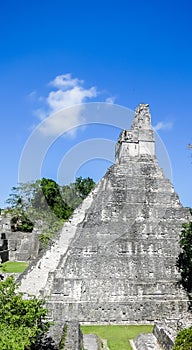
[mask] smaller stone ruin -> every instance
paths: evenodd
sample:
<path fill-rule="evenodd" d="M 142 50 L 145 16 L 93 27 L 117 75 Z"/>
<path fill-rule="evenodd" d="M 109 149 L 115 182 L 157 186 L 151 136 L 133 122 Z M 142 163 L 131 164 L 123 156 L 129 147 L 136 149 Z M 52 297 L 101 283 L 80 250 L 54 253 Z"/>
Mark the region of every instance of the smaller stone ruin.
<path fill-rule="evenodd" d="M 4 262 L 8 260 L 15 261 L 29 261 L 34 259 L 38 256 L 39 250 L 39 243 L 38 234 L 35 232 L 23 232 L 19 231 L 15 232 L 12 232 L 11 227 L 11 215 L 7 214 L 6 216 L 0 215 L 0 254 L 1 262 Z"/>

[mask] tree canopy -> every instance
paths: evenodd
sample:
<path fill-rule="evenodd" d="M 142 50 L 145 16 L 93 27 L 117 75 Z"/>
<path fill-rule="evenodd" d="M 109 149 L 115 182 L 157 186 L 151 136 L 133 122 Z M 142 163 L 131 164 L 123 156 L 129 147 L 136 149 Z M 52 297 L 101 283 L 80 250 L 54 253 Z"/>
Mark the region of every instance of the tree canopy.
<path fill-rule="evenodd" d="M 180 282 L 188 294 L 190 304 L 189 305 L 191 308 L 192 294 L 192 221 L 188 221 L 190 222 L 184 223 L 181 231 L 179 243 L 181 248 L 181 251 L 178 257 L 177 266 L 181 274 L 181 278 Z M 174 350 L 192 350 L 192 327 L 188 327 L 190 328 L 180 330 L 177 335 L 173 349 Z M 190 209 L 190 210 L 192 214 L 192 209 Z"/>
<path fill-rule="evenodd" d="M 192 292 L 192 222 L 188 222 L 183 224 L 183 228 L 181 232 L 180 239 L 179 243 L 182 250 L 179 255 L 177 263 L 177 265 L 181 274 L 181 283 L 185 289 L 189 294 Z"/>
<path fill-rule="evenodd" d="M 66 185 L 61 187 L 61 193 L 63 198 L 65 198 L 65 199 L 68 204 L 73 210 L 78 207 L 81 203 L 87 196 L 94 187 L 95 186 L 95 182 L 90 178 L 89 177 L 87 178 L 78 177 L 75 182 L 70 184 L 71 185 Z"/>
<path fill-rule="evenodd" d="M 67 219 L 71 215 L 73 210 L 72 209 L 67 203 L 64 198 L 62 198 L 59 186 L 54 180 L 50 179 L 43 178 L 40 182 L 40 186 L 37 189 L 35 193 L 34 197 L 32 201 L 32 205 L 37 209 L 41 209 L 45 210 L 49 207 L 54 215 L 58 218 L 61 219 Z"/>
<path fill-rule="evenodd" d="M 12 275 L 4 281 L 0 281 L 0 350 L 32 350 L 35 345 L 39 340 L 44 333 L 46 333 L 50 325 L 45 318 L 47 314 L 47 310 L 44 306 L 44 301 L 33 297 L 29 299 L 23 299 L 23 293 L 16 293 L 17 286 Z"/>
<path fill-rule="evenodd" d="M 43 247 L 52 239 L 62 226 L 64 221 L 70 217 L 76 207 L 78 207 L 80 204 L 89 193 L 95 185 L 95 183 L 90 177 L 86 178 L 78 177 L 75 182 L 68 185 L 60 186 L 52 179 L 43 178 L 34 182 L 21 184 L 12 188 L 12 191 L 7 201 L 9 207 L 7 211 L 12 214 L 11 223 L 11 228 L 13 232 L 17 231 L 32 232 L 35 225 L 41 233 L 39 237 Z"/>
<path fill-rule="evenodd" d="M 172 350 L 191 350 L 192 348 L 192 327 L 188 327 L 190 328 L 184 329 L 179 331 L 175 340 L 174 346 Z"/>

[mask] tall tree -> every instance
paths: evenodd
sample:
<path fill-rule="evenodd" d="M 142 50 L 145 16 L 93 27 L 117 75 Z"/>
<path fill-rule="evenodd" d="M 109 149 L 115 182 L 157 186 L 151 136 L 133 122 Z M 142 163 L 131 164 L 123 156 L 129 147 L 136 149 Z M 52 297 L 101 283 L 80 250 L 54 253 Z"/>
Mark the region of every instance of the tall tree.
<path fill-rule="evenodd" d="M 181 274 L 181 283 L 185 289 L 189 294 L 189 296 L 192 292 L 192 222 L 188 222 L 183 224 L 183 228 L 181 232 L 179 244 L 180 242 L 181 251 L 178 258 L 177 265 Z"/>
<path fill-rule="evenodd" d="M 33 206 L 37 209 L 41 209 L 45 210 L 48 206 L 56 216 L 60 219 L 66 219 L 71 215 L 73 210 L 72 209 L 64 200 L 61 195 L 59 186 L 54 180 L 50 179 L 43 178 L 40 183 L 40 186 L 36 192 L 34 198 L 32 202 Z"/>
<path fill-rule="evenodd" d="M 75 183 L 75 187 L 77 191 L 77 192 L 82 199 L 85 199 L 90 192 L 94 187 L 95 186 L 95 182 L 90 178 L 89 177 L 87 178 L 77 177 Z"/>
<path fill-rule="evenodd" d="M 75 182 L 61 187 L 61 192 L 62 196 L 68 204 L 68 205 L 74 209 L 78 207 L 87 196 L 93 188 L 94 188 L 95 184 L 94 180 L 88 177 L 88 178 L 77 177 Z"/>
<path fill-rule="evenodd" d="M 13 187 L 7 202 L 9 206 L 8 212 L 12 215 L 11 223 L 12 231 L 18 231 L 31 232 L 35 224 L 41 233 L 39 237 L 43 247 L 48 243 L 51 238 L 53 238 L 63 225 L 63 222 L 69 218 L 73 211 L 83 200 L 94 186 L 95 184 L 93 180 L 89 178 L 85 179 L 78 177 L 76 182 L 66 186 L 59 186 L 54 180 L 45 178 L 29 183 L 19 184 L 18 187 Z"/>

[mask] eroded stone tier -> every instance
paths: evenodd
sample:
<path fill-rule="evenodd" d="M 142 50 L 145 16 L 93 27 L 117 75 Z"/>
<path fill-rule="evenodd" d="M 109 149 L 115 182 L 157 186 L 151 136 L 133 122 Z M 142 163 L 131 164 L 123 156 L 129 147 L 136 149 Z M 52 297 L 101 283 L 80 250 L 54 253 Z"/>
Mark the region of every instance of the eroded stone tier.
<path fill-rule="evenodd" d="M 142 104 L 137 107 L 134 120 L 130 131 L 124 130 L 121 134 L 116 147 L 116 163 L 109 170 L 90 195 L 85 209 L 80 208 L 81 212 L 81 218 L 78 222 L 76 211 L 69 224 L 63 228 L 63 243 L 65 238 L 64 234 L 74 231 L 64 250 L 57 242 L 57 246 L 60 252 L 57 256 L 57 262 L 52 269 L 39 271 L 39 281 L 45 271 L 47 275 L 44 283 L 39 282 L 38 292 L 47 297 L 47 302 L 50 312 L 50 317 L 57 322 L 73 319 L 77 319 L 81 322 L 104 323 L 112 322 L 117 323 L 140 321 L 152 321 L 156 319 L 173 318 L 179 318 L 187 312 L 187 297 L 177 284 L 179 277 L 176 265 L 176 261 L 179 251 L 178 239 L 182 224 L 190 219 L 190 212 L 181 206 L 179 199 L 170 181 L 166 179 L 155 157 L 154 138 L 148 105 Z M 32 279 L 29 272 L 24 285 L 32 286 Z"/>

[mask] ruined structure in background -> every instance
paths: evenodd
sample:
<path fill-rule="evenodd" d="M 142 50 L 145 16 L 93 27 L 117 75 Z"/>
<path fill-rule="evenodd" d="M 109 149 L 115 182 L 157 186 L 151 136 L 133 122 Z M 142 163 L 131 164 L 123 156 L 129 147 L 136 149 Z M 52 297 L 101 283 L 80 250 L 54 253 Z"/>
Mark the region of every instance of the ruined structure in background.
<path fill-rule="evenodd" d="M 12 232 L 11 227 L 11 214 L 5 215 L 0 215 L 0 256 L 1 262 L 6 262 L 7 260 L 16 261 L 27 261 L 35 259 L 38 255 L 40 247 L 40 244 L 37 232 L 23 232 L 19 231 L 15 232 Z"/>
<path fill-rule="evenodd" d="M 78 320 L 83 323 L 121 323 L 149 321 L 168 319 L 179 319 L 186 314 L 188 307 L 187 295 L 178 286 L 179 275 L 176 266 L 176 261 L 179 251 L 178 241 L 182 223 L 190 220 L 190 214 L 188 210 L 182 207 L 171 183 L 164 175 L 162 170 L 159 166 L 155 154 L 155 142 L 148 105 L 141 104 L 137 107 L 131 130 L 123 130 L 117 143 L 116 150 L 116 164 L 110 167 L 106 174 L 65 225 L 53 244 L 38 261 L 35 265 L 31 266 L 21 277 L 21 291 L 46 297 L 51 317 L 58 325 L 65 320 Z"/>

